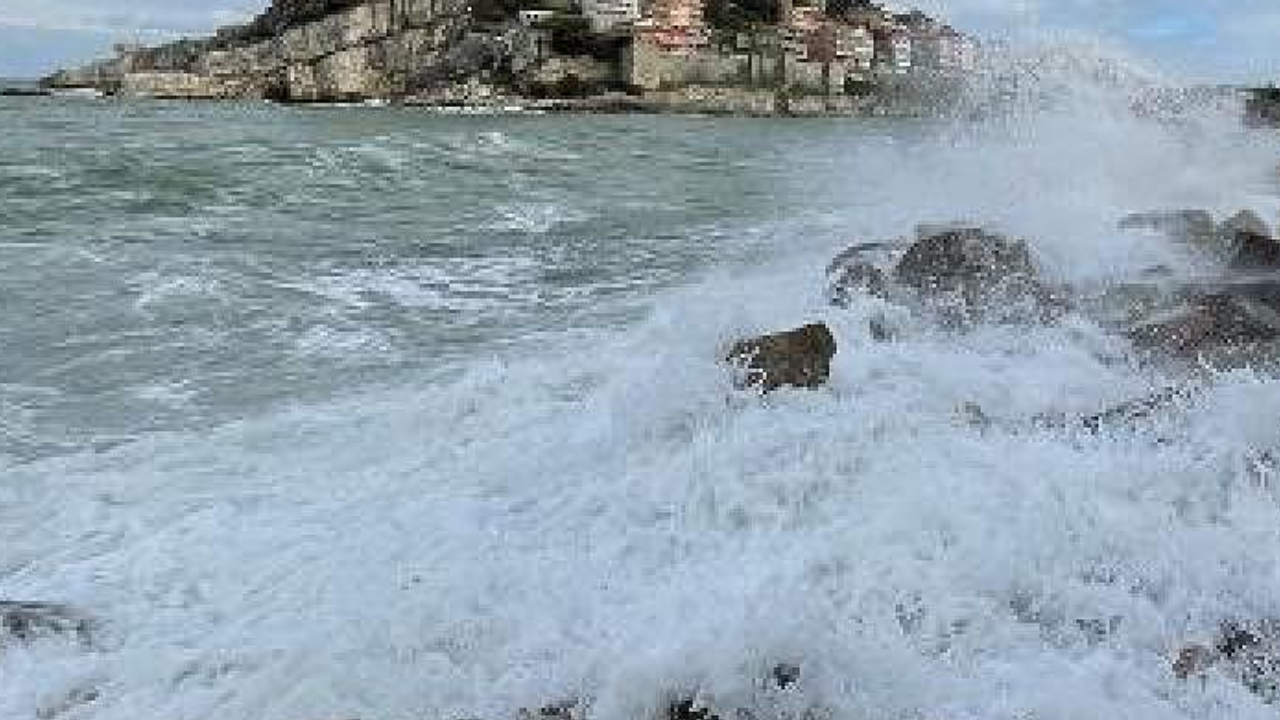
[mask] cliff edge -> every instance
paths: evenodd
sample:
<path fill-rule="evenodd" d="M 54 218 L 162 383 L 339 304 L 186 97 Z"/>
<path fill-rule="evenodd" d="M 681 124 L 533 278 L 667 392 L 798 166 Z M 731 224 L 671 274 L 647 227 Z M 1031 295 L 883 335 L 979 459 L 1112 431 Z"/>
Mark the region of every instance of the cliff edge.
<path fill-rule="evenodd" d="M 117 57 L 54 73 L 42 82 L 49 88 L 93 88 L 105 93 L 191 99 L 270 99 L 299 102 L 346 101 L 404 96 L 448 77 L 471 22 L 467 0 L 275 0 L 266 11 L 246 25 L 224 28 L 207 39 L 185 40 L 153 48 L 118 48 Z"/>

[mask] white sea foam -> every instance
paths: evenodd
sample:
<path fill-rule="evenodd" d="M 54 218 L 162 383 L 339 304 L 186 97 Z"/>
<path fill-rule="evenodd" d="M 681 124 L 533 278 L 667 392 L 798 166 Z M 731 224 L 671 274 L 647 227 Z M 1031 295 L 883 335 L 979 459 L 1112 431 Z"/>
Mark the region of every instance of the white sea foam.
<path fill-rule="evenodd" d="M 0 588 L 6 596 L 68 600 L 103 618 L 99 647 L 86 653 L 49 642 L 0 654 L 0 717 L 29 717 L 90 686 L 99 696 L 70 716 L 107 720 L 147 718 L 509 717 L 515 708 L 579 697 L 599 720 L 647 719 L 676 694 L 694 693 L 716 708 L 750 707 L 767 719 L 817 706 L 840 718 L 1062 719 L 1075 718 L 1272 718 L 1275 712 L 1222 674 L 1187 683 L 1172 676 L 1169 657 L 1183 642 L 1206 639 L 1223 617 L 1280 617 L 1280 501 L 1265 453 L 1280 446 L 1280 382 L 1247 372 L 1209 378 L 1205 391 L 1146 430 L 1112 430 L 1096 436 L 1033 424 L 1034 415 L 1089 413 L 1179 380 L 1125 361 L 1125 345 L 1082 316 L 1042 329 L 987 327 L 966 335 L 947 334 L 870 299 L 840 311 L 824 303 L 822 269 L 836 242 L 794 239 L 832 219 L 828 212 L 779 229 L 757 268 L 719 268 L 654 298 L 646 320 L 621 329 L 577 332 L 407 386 L 279 411 L 198 435 L 153 437 L 112 451 L 10 467 L 0 512 Z M 1132 276 L 1157 263 L 1188 274 L 1195 264 L 1157 238 L 1114 230 L 1121 213 L 1157 206 L 1255 207 L 1274 217 L 1276 202 L 1264 189 L 1278 144 L 1217 117 L 1190 116 L 1175 126 L 1136 119 L 1112 89 L 1089 101 L 954 129 L 921 144 L 868 139 L 844 162 L 851 207 L 835 210 L 848 234 L 864 238 L 903 235 L 917 222 L 970 217 L 1028 236 L 1046 273 L 1067 283 L 1100 284 Z M 841 345 L 830 387 L 817 392 L 782 391 L 764 400 L 735 393 L 717 359 L 735 336 L 820 319 L 830 323 Z M 898 314 L 903 335 L 897 343 L 872 342 L 866 320 L 882 311 Z M 801 667 L 797 687 L 779 692 L 759 682 L 778 661 Z M 346 302 L 373 287 L 372 275 L 310 289 Z M 956 411 L 977 402 L 995 422 L 979 429 Z M 381 278 L 378 290 L 395 295 L 402 279 Z"/>

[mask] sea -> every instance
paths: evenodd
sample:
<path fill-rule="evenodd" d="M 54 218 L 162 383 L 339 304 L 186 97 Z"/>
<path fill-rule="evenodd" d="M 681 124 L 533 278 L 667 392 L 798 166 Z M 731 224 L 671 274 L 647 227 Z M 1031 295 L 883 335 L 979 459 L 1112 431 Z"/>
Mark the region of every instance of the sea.
<path fill-rule="evenodd" d="M 1270 453 L 1280 447 L 1280 381 L 1262 371 L 1200 368 L 1196 399 L 1145 424 L 1088 434 L 1043 417 L 1080 417 L 1187 381 L 1184 371 L 1141 361 L 1113 327 L 1081 310 L 1048 324 L 942 328 L 891 302 L 858 296 L 847 308 L 830 304 L 825 265 L 851 244 L 886 241 L 888 263 L 922 223 L 972 222 L 1027 239 L 1045 278 L 1081 297 L 1158 275 L 1171 282 L 1203 275 L 1207 260 L 1158 235 L 1116 229 L 1126 212 L 1188 207 L 1280 219 L 1280 133 L 1246 129 L 1231 101 L 1155 108 L 1135 100 L 1166 79 L 1122 59 L 1054 51 L 988 75 L 953 113 L 928 119 L 752 119 L 639 116 L 438 115 L 418 109 L 178 103 L 85 98 L 0 98 L 0 600 L 62 603 L 93 619 L 90 641 L 0 639 L 0 717 L 9 720 L 502 720 L 554 705 L 591 720 L 656 720 L 686 698 L 724 718 L 866 720 L 1264 719 L 1277 711 L 1223 671 L 1180 680 L 1170 666 L 1181 647 L 1210 642 L 1225 619 L 1280 617 L 1280 491 Z M 759 395 L 736 388 L 721 358 L 736 338 L 824 321 L 840 344 L 827 387 Z M 891 343 L 873 338 L 871 319 L 893 325 Z"/>

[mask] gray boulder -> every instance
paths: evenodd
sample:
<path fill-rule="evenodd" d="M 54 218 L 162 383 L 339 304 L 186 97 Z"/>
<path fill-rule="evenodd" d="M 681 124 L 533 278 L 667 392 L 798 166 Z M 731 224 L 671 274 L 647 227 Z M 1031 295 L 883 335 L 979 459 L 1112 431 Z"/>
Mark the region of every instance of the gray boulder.
<path fill-rule="evenodd" d="M 1224 236 L 1231 236 L 1238 232 L 1245 232 L 1265 236 L 1271 236 L 1271 230 L 1267 223 L 1255 212 L 1247 209 L 1240 211 L 1223 222 L 1218 229 Z"/>
<path fill-rule="evenodd" d="M 54 637 L 71 638 L 84 645 L 90 644 L 92 623 L 86 616 L 65 605 L 51 603 L 0 601 L 0 646 L 12 641 L 27 642 Z"/>
<path fill-rule="evenodd" d="M 1232 268 L 1238 270 L 1280 270 L 1280 242 L 1268 235 L 1242 230 L 1235 232 L 1233 237 L 1234 245 L 1234 257 L 1231 264 Z"/>
<path fill-rule="evenodd" d="M 1134 345 L 1142 349 L 1164 352 L 1174 356 L 1193 357 L 1218 349 L 1272 342 L 1280 339 L 1280 317 L 1276 311 L 1257 301 L 1235 294 L 1220 293 L 1202 296 L 1186 306 L 1131 330 L 1127 335 Z"/>
<path fill-rule="evenodd" d="M 854 297 L 861 294 L 884 299 L 888 295 L 889 282 L 886 273 L 878 267 L 866 261 L 855 261 L 845 265 L 833 279 L 830 288 L 831 304 L 841 307 L 848 307 Z"/>
<path fill-rule="evenodd" d="M 825 384 L 830 377 L 830 364 L 837 351 L 837 342 L 826 324 L 811 324 L 795 330 L 743 340 L 734 344 L 727 357 L 728 361 L 744 371 L 739 383 L 740 387 L 753 387 L 767 393 L 784 386 L 807 388 L 816 388 Z"/>
<path fill-rule="evenodd" d="M 897 264 L 893 274 L 899 283 L 916 291 L 924 299 L 936 302 L 952 320 L 964 323 L 982 317 L 1001 321 L 1044 320 L 1053 295 L 1042 283 L 1026 242 L 977 228 L 952 228 L 922 237 L 913 244 Z"/>

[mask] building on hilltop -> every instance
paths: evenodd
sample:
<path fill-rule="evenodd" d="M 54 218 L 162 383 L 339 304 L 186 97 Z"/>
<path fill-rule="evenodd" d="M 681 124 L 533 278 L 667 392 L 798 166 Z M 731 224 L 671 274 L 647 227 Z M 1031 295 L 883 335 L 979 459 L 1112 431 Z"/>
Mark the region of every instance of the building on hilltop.
<path fill-rule="evenodd" d="M 907 74 L 913 69 L 913 51 L 914 45 L 911 32 L 906 28 L 897 24 L 886 24 L 872 31 L 875 51 L 874 53 L 876 69 L 880 72 L 894 74 Z"/>
<path fill-rule="evenodd" d="M 637 43 L 646 43 L 662 51 L 673 53 L 687 53 L 709 46 L 710 32 L 703 16 L 704 0 L 654 0 L 647 16 L 634 24 L 634 38 Z"/>
<path fill-rule="evenodd" d="M 866 27 L 841 24 L 835 28 L 834 43 L 834 56 L 837 61 L 844 61 L 849 63 L 851 73 L 855 73 L 863 78 L 872 71 L 875 57 L 875 44 L 871 31 Z"/>

